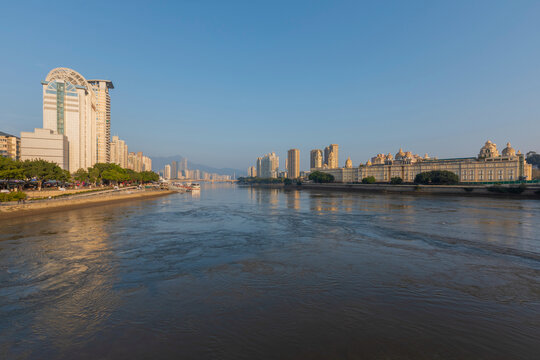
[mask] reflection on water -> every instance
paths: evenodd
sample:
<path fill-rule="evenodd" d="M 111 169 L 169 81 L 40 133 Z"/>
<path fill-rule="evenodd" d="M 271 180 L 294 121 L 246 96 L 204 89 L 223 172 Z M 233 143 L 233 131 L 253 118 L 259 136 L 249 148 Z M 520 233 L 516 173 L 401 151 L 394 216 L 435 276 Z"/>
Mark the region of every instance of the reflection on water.
<path fill-rule="evenodd" d="M 490 199 L 418 197 L 253 188 L 222 184 L 205 184 L 200 193 L 176 194 L 165 198 L 44 215 L 0 223 L 0 352 L 3 358 L 247 358 L 395 358 L 418 359 L 447 358 L 534 358 L 540 351 L 540 247 L 539 202 Z"/>

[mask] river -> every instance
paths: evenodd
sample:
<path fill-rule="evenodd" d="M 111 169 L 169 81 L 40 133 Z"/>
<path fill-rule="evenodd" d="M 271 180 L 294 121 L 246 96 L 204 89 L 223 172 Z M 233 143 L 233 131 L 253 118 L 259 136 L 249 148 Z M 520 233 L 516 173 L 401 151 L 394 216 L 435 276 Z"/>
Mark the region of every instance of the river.
<path fill-rule="evenodd" d="M 205 185 L 199 194 L 175 194 L 167 197 L 0 221 L 0 358 L 119 359 L 146 358 L 218 359 L 511 359 L 534 359 L 540 354 L 540 201 L 460 197 L 415 196 L 249 188 L 224 184 Z"/>

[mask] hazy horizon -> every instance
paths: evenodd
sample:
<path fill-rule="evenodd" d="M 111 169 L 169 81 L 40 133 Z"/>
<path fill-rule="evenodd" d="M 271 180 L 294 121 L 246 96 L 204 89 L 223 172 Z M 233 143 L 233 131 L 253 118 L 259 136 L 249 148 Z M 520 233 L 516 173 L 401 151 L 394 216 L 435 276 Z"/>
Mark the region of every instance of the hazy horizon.
<path fill-rule="evenodd" d="M 150 157 L 182 155 L 194 162 L 218 168 L 246 169 L 265 153 L 274 152 L 280 157 L 280 168 L 284 168 L 287 149 L 300 148 L 302 170 L 309 168 L 309 150 L 338 143 L 340 167 L 349 155 L 356 166 L 378 153 L 396 153 L 399 148 L 440 158 L 475 156 L 486 140 L 494 141 L 502 151 L 507 141 L 522 152 L 539 151 L 540 115 L 540 50 L 539 2 L 530 1 L 510 2 L 501 1 L 455 2 L 448 3 L 410 2 L 360 3 L 355 1 L 321 2 L 306 1 L 261 3 L 208 1 L 159 4 L 140 2 L 108 2 L 49 4 L 38 2 L 4 4 L 2 43 L 6 56 L 1 59 L 5 84 L 0 91 L 0 130 L 17 135 L 42 126 L 42 81 L 54 67 L 70 67 L 89 79 L 104 78 L 112 80 L 116 88 L 111 91 L 111 133 L 127 141 L 130 151 L 142 151 Z"/>

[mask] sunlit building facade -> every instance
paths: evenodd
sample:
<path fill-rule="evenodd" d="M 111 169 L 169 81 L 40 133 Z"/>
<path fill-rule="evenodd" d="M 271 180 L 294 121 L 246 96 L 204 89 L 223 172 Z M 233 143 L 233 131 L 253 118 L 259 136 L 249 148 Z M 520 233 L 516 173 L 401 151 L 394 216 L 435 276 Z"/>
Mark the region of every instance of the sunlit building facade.
<path fill-rule="evenodd" d="M 57 133 L 67 137 L 69 145 L 69 171 L 74 172 L 81 168 L 85 169 L 92 166 L 98 161 L 109 162 L 108 156 L 110 128 L 110 101 L 107 90 L 112 87 L 111 81 L 89 83 L 80 73 L 68 68 L 56 68 L 51 70 L 42 84 L 43 90 L 43 128 L 52 130 Z M 98 95 L 95 89 L 101 89 L 102 84 L 106 88 L 102 94 L 101 90 Z"/>
<path fill-rule="evenodd" d="M 87 81 L 91 85 L 96 97 L 96 120 L 97 162 L 102 163 L 107 163 L 111 161 L 110 147 L 111 131 L 110 133 L 111 123 L 111 103 L 109 90 L 114 88 L 112 81 L 106 80 L 98 80 L 96 79 Z"/>
<path fill-rule="evenodd" d="M 21 132 L 21 160 L 35 160 L 39 159 L 55 163 L 64 170 L 69 170 L 69 151 L 68 140 L 66 136 L 49 129 L 41 129 L 37 128 L 32 132 Z"/>
<path fill-rule="evenodd" d="M 110 145 L 110 162 L 118 165 L 123 168 L 127 168 L 128 158 L 128 147 L 125 141 L 118 138 L 118 136 L 113 136 Z"/>
<path fill-rule="evenodd" d="M 427 154 L 423 156 L 415 155 L 409 152 L 404 152 L 400 149 L 395 156 L 379 154 L 358 167 L 348 167 L 333 169 L 322 168 L 318 170 L 334 175 L 335 182 L 358 182 L 367 177 L 373 176 L 377 182 L 389 182 L 394 177 L 400 177 L 405 182 L 413 182 L 417 174 L 435 170 L 445 170 L 455 173 L 461 182 L 468 183 L 497 182 L 507 182 L 532 179 L 532 165 L 526 163 L 525 157 L 520 151 L 516 152 L 509 142 L 500 154 L 495 144 L 488 140 L 481 149 L 477 157 L 442 159 L 430 158 Z"/>
<path fill-rule="evenodd" d="M 300 163 L 299 165 L 300 158 L 300 154 L 299 149 L 290 149 L 289 151 L 288 149 L 287 164 L 287 177 L 292 179 L 296 179 L 299 177 L 300 173 Z"/>
<path fill-rule="evenodd" d="M 315 149 L 310 151 L 310 169 L 312 169 L 321 168 L 323 164 L 323 154 L 322 150 L 318 149 Z"/>
<path fill-rule="evenodd" d="M 257 159 L 257 176 L 263 178 L 277 178 L 279 173 L 279 157 L 273 152 L 265 155 Z M 260 171 L 259 169 L 260 166 Z"/>
<path fill-rule="evenodd" d="M 20 160 L 21 145 L 21 141 L 19 137 L 5 133 L 0 131 L 0 156 L 9 157 L 15 160 Z"/>
<path fill-rule="evenodd" d="M 332 144 L 324 148 L 324 160 L 323 167 L 326 166 L 326 168 L 331 169 L 340 167 L 339 166 L 339 146 L 336 144 Z"/>

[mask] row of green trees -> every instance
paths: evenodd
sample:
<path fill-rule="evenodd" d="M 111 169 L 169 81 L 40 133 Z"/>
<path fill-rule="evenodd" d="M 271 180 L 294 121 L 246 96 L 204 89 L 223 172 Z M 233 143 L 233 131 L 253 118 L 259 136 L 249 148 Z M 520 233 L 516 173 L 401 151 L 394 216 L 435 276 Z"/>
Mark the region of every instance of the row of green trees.
<path fill-rule="evenodd" d="M 41 189 L 43 181 L 55 180 L 61 182 L 66 182 L 70 180 L 70 173 L 66 170 L 62 170 L 57 164 L 43 160 L 31 160 L 19 161 L 6 157 L 0 156 L 0 179 L 9 180 L 36 180 L 38 184 L 38 188 Z"/>
<path fill-rule="evenodd" d="M 308 179 L 316 183 L 330 183 L 334 181 L 334 176 L 330 174 L 319 171 L 315 171 L 311 173 L 310 173 Z"/>
<path fill-rule="evenodd" d="M 444 185 L 449 185 L 458 184 L 459 180 L 458 176 L 454 173 L 449 171 L 443 170 L 440 171 L 436 170 L 420 173 L 415 178 L 414 183 L 421 184 Z M 376 178 L 373 176 L 369 176 L 362 179 L 361 182 L 364 184 L 372 184 L 376 183 Z M 391 177 L 390 183 L 394 185 L 398 185 L 403 183 L 403 179 L 400 177 Z"/>
<path fill-rule="evenodd" d="M 43 160 L 31 160 L 19 161 L 6 157 L 0 156 L 0 179 L 7 180 L 36 180 L 40 190 L 44 181 L 57 181 L 63 183 L 69 182 L 73 179 L 80 182 L 95 184 L 117 184 L 122 182 L 137 183 L 145 183 L 159 180 L 159 175 L 151 171 L 136 172 L 132 170 L 121 168 L 118 164 L 102 163 L 98 163 L 86 170 L 80 168 L 72 177 L 67 170 L 62 170 L 57 164 Z"/>
<path fill-rule="evenodd" d="M 76 181 L 95 184 L 116 184 L 124 182 L 137 183 L 145 183 L 158 181 L 160 176 L 156 173 L 151 171 L 136 172 L 132 170 L 123 168 L 116 164 L 108 163 L 98 163 L 86 170 L 82 169 L 77 170 L 74 174 L 73 177 Z"/>
<path fill-rule="evenodd" d="M 281 178 L 269 178 L 249 177 L 240 177 L 237 179 L 239 184 L 276 184 L 283 183 L 285 179 Z"/>

